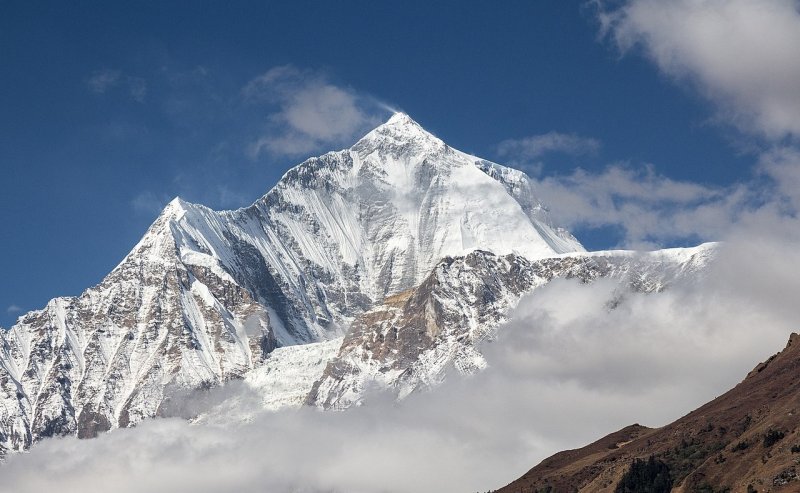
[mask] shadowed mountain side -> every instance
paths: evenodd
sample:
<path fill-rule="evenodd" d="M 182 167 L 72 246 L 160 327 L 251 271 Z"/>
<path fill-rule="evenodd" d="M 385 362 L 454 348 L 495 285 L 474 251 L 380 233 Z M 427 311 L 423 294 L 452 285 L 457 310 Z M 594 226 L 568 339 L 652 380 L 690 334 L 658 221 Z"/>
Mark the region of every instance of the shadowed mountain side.
<path fill-rule="evenodd" d="M 741 383 L 726 393 L 667 426 L 655 429 L 632 425 L 580 449 L 561 452 L 546 459 L 515 481 L 496 491 L 504 493 L 573 492 L 613 492 L 635 459 L 647 459 L 652 456 L 668 465 L 674 484 L 672 492 L 753 492 L 800 491 L 800 436 L 797 432 L 800 420 L 800 335 L 793 332 L 785 349 L 754 368 Z"/>

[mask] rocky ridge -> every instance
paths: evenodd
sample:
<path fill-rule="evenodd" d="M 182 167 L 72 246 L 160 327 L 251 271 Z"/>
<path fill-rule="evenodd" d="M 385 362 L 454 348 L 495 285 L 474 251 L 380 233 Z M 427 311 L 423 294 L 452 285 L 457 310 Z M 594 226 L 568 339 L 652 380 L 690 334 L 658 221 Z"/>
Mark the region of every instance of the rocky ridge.
<path fill-rule="evenodd" d="M 522 296 L 531 293 L 556 278 L 574 279 L 587 284 L 599 278 L 612 279 L 619 283 L 618 299 L 608 301 L 613 304 L 630 291 L 649 293 L 657 292 L 676 282 L 690 282 L 698 276 L 713 258 L 716 246 L 709 244 L 691 249 L 675 249 L 646 254 L 617 251 L 570 254 L 532 261 L 515 254 L 501 256 L 479 250 L 462 257 L 444 259 L 419 286 L 387 298 L 383 303 L 355 319 L 344 339 L 338 354 L 327 366 L 322 376 L 313 386 L 307 400 L 308 404 L 324 408 L 342 409 L 360 403 L 365 389 L 377 381 L 383 387 L 393 388 L 401 398 L 420 388 L 428 388 L 440 382 L 449 368 L 468 374 L 486 367 L 486 363 L 480 352 L 481 342 L 494 339 L 498 329 Z"/>

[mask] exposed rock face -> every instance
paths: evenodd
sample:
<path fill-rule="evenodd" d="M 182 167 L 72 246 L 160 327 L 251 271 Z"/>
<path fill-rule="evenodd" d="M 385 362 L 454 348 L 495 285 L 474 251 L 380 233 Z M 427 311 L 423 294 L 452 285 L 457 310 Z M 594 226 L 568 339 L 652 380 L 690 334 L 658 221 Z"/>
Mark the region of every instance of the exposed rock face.
<path fill-rule="evenodd" d="M 365 389 L 373 383 L 396 388 L 400 398 L 419 388 L 438 383 L 451 365 L 463 373 L 470 373 L 486 366 L 477 346 L 480 341 L 493 338 L 497 328 L 522 296 L 546 284 L 554 278 L 575 278 L 586 283 L 599 278 L 612 278 L 620 283 L 621 291 L 657 292 L 676 281 L 695 278 L 713 257 L 714 245 L 705 245 L 692 249 L 675 249 L 640 255 L 619 251 L 573 254 L 532 261 L 515 254 L 500 256 L 486 251 L 475 251 L 463 257 L 444 259 L 419 286 L 385 299 L 383 303 L 357 318 L 346 335 L 338 355 L 328 365 L 321 378 L 312 388 L 307 403 L 325 408 L 345 408 L 359 402 Z"/>
<path fill-rule="evenodd" d="M 174 202 L 159 218 L 133 252 L 101 283 L 76 298 L 59 298 L 50 302 L 45 309 L 25 315 L 16 326 L 2 335 L 0 359 L 0 422 L 8 449 L 20 450 L 43 437 L 76 433 L 81 437 L 90 437 L 116 426 L 128 426 L 155 414 L 168 383 L 195 386 L 240 376 L 262 360 L 276 345 L 269 313 L 250 290 L 244 288 L 221 269 L 181 261 L 173 230 L 180 205 Z"/>
<path fill-rule="evenodd" d="M 338 339 L 353 319 L 384 298 L 419 285 L 443 257 L 467 254 L 477 248 L 538 258 L 584 249 L 567 231 L 551 227 L 524 174 L 454 150 L 405 115 L 399 113 L 348 149 L 313 158 L 290 170 L 270 192 L 249 207 L 234 211 L 217 212 L 176 199 L 171 202 L 128 256 L 101 283 L 77 297 L 53 299 L 44 309 L 26 314 L 9 331 L 0 331 L 0 442 L 5 449 L 22 450 L 45 436 L 75 434 L 87 438 L 114 427 L 132 425 L 156 413 L 169 387 L 197 388 L 240 376 L 260 365 L 273 348 Z"/>
<path fill-rule="evenodd" d="M 669 466 L 676 492 L 756 492 L 800 491 L 800 478 L 797 473 L 798 455 L 800 451 L 800 417 L 797 412 L 800 407 L 800 335 L 792 334 L 785 349 L 757 366 L 733 389 L 680 419 L 662 428 L 650 429 L 635 425 L 623 429 L 581 449 L 561 452 L 545 460 L 520 478 L 497 492 L 524 493 L 546 491 L 613 492 L 620 479 L 635 459 L 646 459 L 651 455 Z"/>

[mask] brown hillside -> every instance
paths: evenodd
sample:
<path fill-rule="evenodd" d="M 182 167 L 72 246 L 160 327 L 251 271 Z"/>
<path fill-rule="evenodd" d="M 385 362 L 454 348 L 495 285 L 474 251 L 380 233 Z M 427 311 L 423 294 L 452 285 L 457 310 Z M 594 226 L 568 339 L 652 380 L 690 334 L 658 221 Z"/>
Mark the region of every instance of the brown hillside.
<path fill-rule="evenodd" d="M 669 425 L 655 429 L 632 425 L 580 449 L 561 452 L 545 460 L 517 480 L 497 491 L 502 493 L 577 492 L 613 492 L 620 479 L 635 458 L 645 459 L 652 455 L 669 465 L 674 482 L 673 492 L 689 493 L 748 492 L 800 492 L 800 359 L 800 335 L 792 334 L 785 349 L 757 366 L 733 389 Z"/>

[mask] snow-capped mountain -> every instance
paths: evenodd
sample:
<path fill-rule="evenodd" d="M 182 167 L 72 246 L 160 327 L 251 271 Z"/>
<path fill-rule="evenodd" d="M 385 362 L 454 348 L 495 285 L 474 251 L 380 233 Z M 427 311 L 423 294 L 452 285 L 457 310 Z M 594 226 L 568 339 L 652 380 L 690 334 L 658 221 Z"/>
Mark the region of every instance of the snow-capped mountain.
<path fill-rule="evenodd" d="M 614 276 L 642 290 L 656 290 L 682 274 L 702 266 L 713 247 L 641 257 L 622 252 L 588 254 L 571 234 L 552 225 L 525 174 L 452 149 L 400 112 L 349 148 L 308 160 L 287 172 L 274 188 L 248 208 L 219 212 L 175 198 L 162 212 L 139 243 L 103 281 L 77 297 L 53 299 L 44 309 L 26 314 L 9 331 L 0 331 L 0 450 L 23 450 L 42 437 L 70 434 L 86 437 L 157 415 L 165 398 L 174 390 L 207 387 L 237 377 L 263 392 L 266 408 L 303 403 L 339 408 L 357 403 L 366 382 L 376 380 L 406 393 L 437 378 L 450 362 L 467 372 L 484 364 L 474 344 L 491 333 L 520 296 L 555 277 Z"/>

